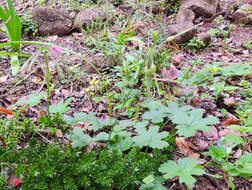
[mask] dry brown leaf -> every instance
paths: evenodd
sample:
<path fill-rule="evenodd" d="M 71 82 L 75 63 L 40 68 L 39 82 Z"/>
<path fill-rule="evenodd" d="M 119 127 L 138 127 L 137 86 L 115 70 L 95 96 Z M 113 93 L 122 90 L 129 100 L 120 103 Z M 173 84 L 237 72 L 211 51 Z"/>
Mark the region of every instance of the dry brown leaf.
<path fill-rule="evenodd" d="M 228 119 L 224 121 L 223 126 L 225 128 L 230 125 L 240 125 L 241 124 L 241 120 L 235 119 Z"/>
<path fill-rule="evenodd" d="M 4 113 L 8 115 L 13 115 L 14 113 L 12 111 L 5 108 L 0 107 L 0 113 Z"/>
<path fill-rule="evenodd" d="M 178 147 L 180 152 L 187 156 L 198 158 L 201 156 L 199 154 L 192 151 L 188 144 L 188 143 L 184 137 L 176 137 L 176 144 Z"/>
<path fill-rule="evenodd" d="M 212 127 L 212 130 L 207 131 L 203 131 L 203 135 L 207 138 L 205 139 L 212 141 L 213 140 L 217 140 L 218 138 L 218 132 L 216 128 L 214 127 Z"/>
<path fill-rule="evenodd" d="M 228 98 L 224 98 L 224 103 L 228 106 L 233 106 L 237 105 L 236 101 L 235 101 L 234 97 L 230 97 Z"/>
<path fill-rule="evenodd" d="M 178 71 L 176 67 L 172 64 L 170 66 L 169 72 L 168 70 L 169 77 L 171 80 L 175 80 L 178 76 Z"/>
<path fill-rule="evenodd" d="M 233 158 L 238 159 L 239 159 L 242 154 L 242 149 L 238 148 L 240 149 L 237 149 L 235 153 L 233 154 Z"/>
<path fill-rule="evenodd" d="M 179 66 L 177 65 L 181 64 L 182 60 L 182 56 L 184 56 L 180 53 L 178 54 L 177 54 L 173 56 L 172 57 L 171 59 L 173 64 L 176 66 Z"/>

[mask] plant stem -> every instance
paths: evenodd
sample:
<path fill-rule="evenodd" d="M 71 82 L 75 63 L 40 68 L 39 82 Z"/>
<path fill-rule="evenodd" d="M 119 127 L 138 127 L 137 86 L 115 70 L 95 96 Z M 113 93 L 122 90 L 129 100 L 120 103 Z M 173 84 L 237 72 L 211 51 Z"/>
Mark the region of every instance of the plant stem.
<path fill-rule="evenodd" d="M 47 86 L 47 103 L 46 101 L 47 105 L 47 114 L 49 118 L 50 114 L 49 108 L 50 102 L 50 73 L 48 61 L 47 54 L 47 49 L 45 49 L 44 52 L 44 57 L 46 69 L 45 74 L 45 78 Z"/>

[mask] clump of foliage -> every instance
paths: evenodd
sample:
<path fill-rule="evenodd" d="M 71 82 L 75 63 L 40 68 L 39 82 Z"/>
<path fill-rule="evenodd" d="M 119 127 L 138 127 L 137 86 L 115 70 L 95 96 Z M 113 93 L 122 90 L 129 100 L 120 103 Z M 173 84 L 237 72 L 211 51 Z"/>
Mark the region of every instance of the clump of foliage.
<path fill-rule="evenodd" d="M 33 20 L 31 15 L 26 15 L 22 17 L 21 18 L 22 30 L 23 30 L 25 34 L 30 35 L 31 35 L 35 36 L 38 32 L 38 27 L 37 23 Z"/>
<path fill-rule="evenodd" d="M 43 135 L 46 130 L 38 130 L 42 128 L 32 124 L 30 120 L 19 121 L 20 117 L 15 117 L 9 121 L 5 120 L 0 120 L 0 127 L 1 135 L 5 143 L 0 145 L 0 170 L 1 174 L 0 183 L 1 187 L 8 187 L 4 170 L 15 170 L 15 176 L 21 176 L 23 180 L 21 187 L 24 189 L 69 189 L 76 190 L 81 188 L 84 189 L 133 189 L 140 186 L 144 178 L 150 174 L 158 175 L 158 168 L 169 156 L 169 149 L 164 149 L 160 150 L 156 149 L 148 149 L 152 153 L 142 151 L 138 146 L 131 149 L 125 154 L 115 148 L 95 148 L 88 153 L 84 148 L 74 148 L 67 144 L 63 144 L 57 141 L 53 142 L 46 140 L 46 136 Z M 56 116 L 53 120 L 57 123 L 62 123 L 61 119 Z M 46 118 L 40 121 L 41 125 L 45 123 Z M 21 142 L 26 146 L 20 149 Z M 49 118 L 48 124 L 53 119 Z M 51 135 L 54 135 L 52 130 Z"/>
<path fill-rule="evenodd" d="M 21 39 L 21 23 L 20 18 L 15 12 L 15 11 L 12 0 L 8 0 L 8 7 L 6 6 L 5 5 L 3 9 L 0 5 L 0 20 L 4 22 L 5 22 L 5 26 L 7 30 L 9 39 L 11 41 L 20 41 Z M 13 51 L 18 52 L 20 49 L 20 44 L 11 44 Z"/>

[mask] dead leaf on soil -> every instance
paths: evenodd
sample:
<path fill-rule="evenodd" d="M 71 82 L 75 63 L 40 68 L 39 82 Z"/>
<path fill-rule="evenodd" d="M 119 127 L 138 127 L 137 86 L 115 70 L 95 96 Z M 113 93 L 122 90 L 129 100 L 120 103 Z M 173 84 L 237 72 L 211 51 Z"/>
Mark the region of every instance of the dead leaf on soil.
<path fill-rule="evenodd" d="M 233 106 L 237 105 L 236 101 L 235 101 L 234 97 L 230 97 L 228 98 L 224 98 L 224 104 L 226 104 L 228 106 Z"/>
<path fill-rule="evenodd" d="M 237 149 L 235 153 L 233 154 L 233 158 L 238 159 L 239 159 L 242 154 L 242 149 L 238 148 L 240 149 Z"/>
<path fill-rule="evenodd" d="M 13 115 L 14 113 L 12 111 L 5 108 L 0 107 L 0 113 L 4 113 L 8 115 Z"/>
<path fill-rule="evenodd" d="M 195 150 L 200 151 L 208 150 L 208 147 L 209 145 L 207 141 L 195 139 L 195 143 L 194 140 L 192 143 L 191 141 L 189 142 L 188 143 L 189 146 Z"/>
<path fill-rule="evenodd" d="M 177 54 L 174 55 L 174 57 L 173 55 L 171 59 L 173 64 L 176 66 L 178 66 L 180 63 L 181 65 L 183 54 L 179 53 Z"/>
<path fill-rule="evenodd" d="M 222 137 L 226 136 L 230 134 L 234 134 L 239 135 L 241 136 L 242 134 L 238 131 L 230 129 L 225 129 L 219 132 L 219 136 Z"/>
<path fill-rule="evenodd" d="M 169 78 L 169 76 L 168 72 L 165 67 L 161 70 L 161 74 L 160 74 L 162 78 Z"/>
<path fill-rule="evenodd" d="M 91 123 L 88 123 L 84 122 L 86 123 L 82 122 L 78 122 L 73 128 L 73 129 L 77 128 L 81 128 L 84 133 L 87 133 L 87 129 L 90 124 Z"/>
<path fill-rule="evenodd" d="M 241 120 L 233 119 L 228 119 L 224 121 L 223 126 L 225 128 L 230 125 L 240 125 L 241 124 Z"/>
<path fill-rule="evenodd" d="M 184 137 L 176 137 L 176 144 L 178 147 L 180 152 L 191 157 L 199 158 L 200 156 L 199 154 L 192 151 L 188 144 L 188 143 Z"/>
<path fill-rule="evenodd" d="M 212 127 L 212 130 L 207 131 L 203 131 L 203 135 L 207 138 L 206 139 L 211 141 L 219 139 L 218 138 L 218 132 L 216 128 L 214 127 Z"/>
<path fill-rule="evenodd" d="M 178 76 L 178 71 L 176 67 L 172 64 L 170 66 L 169 72 L 168 70 L 169 77 L 171 80 L 175 80 Z"/>

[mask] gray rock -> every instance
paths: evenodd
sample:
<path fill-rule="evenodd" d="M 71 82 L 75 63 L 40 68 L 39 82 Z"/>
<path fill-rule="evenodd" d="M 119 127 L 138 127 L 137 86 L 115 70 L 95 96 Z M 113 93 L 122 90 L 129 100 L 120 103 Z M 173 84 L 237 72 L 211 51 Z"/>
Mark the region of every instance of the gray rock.
<path fill-rule="evenodd" d="M 197 35 L 199 39 L 205 43 L 206 44 L 210 42 L 211 40 L 211 35 L 209 33 L 205 32 L 202 32 Z"/>
<path fill-rule="evenodd" d="M 189 9 L 193 11 L 195 13 L 196 17 L 202 16 L 207 17 L 212 17 L 216 12 L 217 7 L 219 2 L 219 0 L 181 0 L 181 8 Z"/>
<path fill-rule="evenodd" d="M 194 22 L 195 17 L 195 13 L 190 9 L 187 9 L 183 7 L 182 6 L 179 10 L 177 15 L 176 16 L 176 23 L 185 22 L 185 21 Z"/>
<path fill-rule="evenodd" d="M 234 12 L 232 16 L 233 20 L 237 23 L 250 24 L 252 24 L 252 22 L 251 17 L 252 19 L 252 14 L 250 10 L 252 10 L 252 5 L 248 4 L 243 5 L 240 9 L 239 9 Z"/>
<path fill-rule="evenodd" d="M 41 7 L 33 10 L 33 21 L 35 21 L 38 25 L 38 34 L 43 36 L 50 35 L 54 35 L 63 36 L 68 34 L 72 31 L 73 23 L 73 22 L 70 17 L 63 12 L 57 9 L 50 8 L 46 7 Z"/>
<path fill-rule="evenodd" d="M 181 22 L 177 24 L 175 24 L 168 26 L 168 32 L 169 36 L 177 35 L 178 34 L 183 32 L 188 29 L 193 27 L 194 26 L 192 22 L 184 21 L 186 22 Z M 194 37 L 195 31 L 195 29 L 193 29 L 181 35 L 176 38 L 176 43 L 181 44 L 181 43 L 185 43 L 187 42 Z"/>
<path fill-rule="evenodd" d="M 74 23 L 74 28 L 81 30 L 82 27 L 85 28 L 95 22 L 101 19 L 104 20 L 106 19 L 106 15 L 104 11 L 102 9 L 98 8 L 86 8 L 86 9 L 81 11 L 76 15 Z"/>

